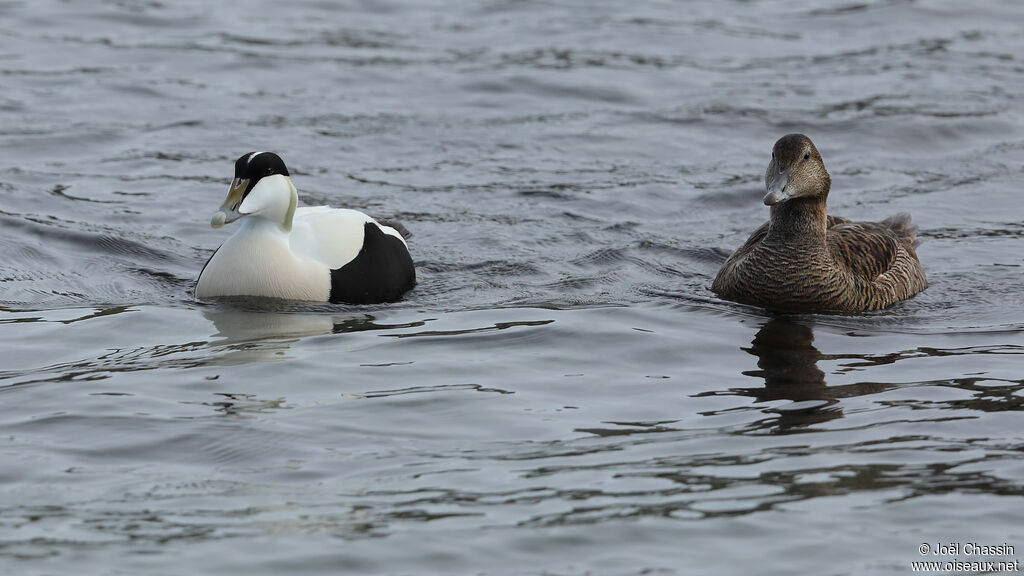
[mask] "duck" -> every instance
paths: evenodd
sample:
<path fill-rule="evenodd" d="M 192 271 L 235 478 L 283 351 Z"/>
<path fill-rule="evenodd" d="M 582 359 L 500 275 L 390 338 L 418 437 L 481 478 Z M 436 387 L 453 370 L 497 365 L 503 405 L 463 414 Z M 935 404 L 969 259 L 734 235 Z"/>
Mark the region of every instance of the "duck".
<path fill-rule="evenodd" d="M 275 152 L 257 151 L 244 154 L 237 159 L 233 178 L 226 199 L 211 219 L 211 226 L 216 229 L 235 221 L 240 221 L 239 229 L 216 250 L 201 271 L 195 289 L 195 298 L 204 299 L 227 296 L 255 296 L 290 300 L 358 304 L 370 304 L 396 301 L 415 286 L 416 276 L 414 264 L 401 226 L 383 223 L 360 211 L 324 206 L 298 207 L 298 194 L 284 161 Z"/>
<path fill-rule="evenodd" d="M 916 253 L 917 229 L 907 213 L 898 213 L 879 222 L 858 222 L 827 214 L 826 205 L 831 179 L 819 152 L 809 137 L 802 134 L 788 134 L 776 141 L 765 176 L 766 193 L 762 202 L 771 208 L 769 220 L 751 234 L 748 240 L 731 254 L 718 271 L 711 290 L 724 299 L 784 312 L 826 312 L 853 313 L 883 309 L 911 297 L 927 288 L 927 278 Z"/>

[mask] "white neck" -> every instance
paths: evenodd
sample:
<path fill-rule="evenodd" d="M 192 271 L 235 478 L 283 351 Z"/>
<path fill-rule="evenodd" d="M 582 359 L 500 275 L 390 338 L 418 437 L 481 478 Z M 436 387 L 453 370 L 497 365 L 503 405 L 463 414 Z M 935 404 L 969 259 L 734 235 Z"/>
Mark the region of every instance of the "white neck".
<path fill-rule="evenodd" d="M 245 198 L 238 210 L 241 214 L 246 215 L 242 222 L 243 227 L 250 221 L 266 221 L 273 222 L 285 232 L 291 231 L 293 217 L 297 204 L 297 192 L 291 180 L 288 176 L 277 174 L 261 178 Z"/>
<path fill-rule="evenodd" d="M 231 239 L 237 237 L 243 239 L 253 235 L 288 238 L 291 229 L 286 229 L 280 221 L 269 216 L 263 213 L 248 215 L 241 219 L 239 229 Z"/>

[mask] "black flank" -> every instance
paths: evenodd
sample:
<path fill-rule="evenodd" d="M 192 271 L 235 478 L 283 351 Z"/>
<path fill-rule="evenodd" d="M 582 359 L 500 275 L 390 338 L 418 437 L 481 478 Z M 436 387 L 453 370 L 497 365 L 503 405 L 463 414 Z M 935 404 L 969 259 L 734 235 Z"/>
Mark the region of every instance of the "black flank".
<path fill-rule="evenodd" d="M 369 222 L 365 224 L 363 246 L 356 258 L 338 269 L 331 269 L 331 284 L 330 301 L 354 304 L 368 304 L 395 301 L 416 284 L 415 270 L 412 259 L 404 243 L 396 237 L 384 233 L 376 223 Z"/>

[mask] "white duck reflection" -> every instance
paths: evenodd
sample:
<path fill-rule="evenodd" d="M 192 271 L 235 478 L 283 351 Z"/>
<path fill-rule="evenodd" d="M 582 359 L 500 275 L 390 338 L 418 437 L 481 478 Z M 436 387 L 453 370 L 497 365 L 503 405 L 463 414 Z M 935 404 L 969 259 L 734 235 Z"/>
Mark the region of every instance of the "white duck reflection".
<path fill-rule="evenodd" d="M 373 314 L 353 312 L 349 314 L 341 313 L 328 314 L 315 311 L 267 309 L 249 305 L 230 306 L 223 304 L 202 310 L 203 316 L 212 322 L 216 332 L 212 334 L 210 344 L 225 350 L 215 363 L 223 365 L 232 365 L 251 362 L 288 360 L 294 356 L 288 353 L 292 344 L 307 338 L 321 335 L 414 327 L 424 325 L 423 321 L 395 324 L 378 324 Z"/>

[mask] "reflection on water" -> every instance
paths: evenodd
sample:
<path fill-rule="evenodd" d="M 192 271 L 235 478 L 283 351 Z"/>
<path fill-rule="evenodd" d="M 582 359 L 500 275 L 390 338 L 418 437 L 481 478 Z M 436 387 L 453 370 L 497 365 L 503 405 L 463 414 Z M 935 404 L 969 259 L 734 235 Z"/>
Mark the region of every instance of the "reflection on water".
<path fill-rule="evenodd" d="M 264 400 L 252 394 L 218 392 L 213 394 L 221 399 L 213 401 L 201 402 L 202 405 L 214 407 L 215 412 L 230 416 L 243 416 L 264 413 L 288 408 L 284 398 L 278 398 L 270 400 Z"/>
<path fill-rule="evenodd" d="M 743 375 L 764 378 L 764 387 L 735 390 L 738 394 L 752 396 L 760 402 L 786 399 L 794 402 L 790 405 L 776 408 L 778 419 L 774 424 L 780 432 L 808 426 L 841 417 L 843 412 L 838 406 L 838 402 L 828 388 L 824 373 L 817 365 L 824 355 L 813 345 L 814 333 L 809 325 L 781 319 L 770 319 L 761 326 L 749 347 L 745 351 L 758 357 L 759 370 L 745 371 Z"/>
<path fill-rule="evenodd" d="M 915 399 L 881 401 L 886 405 L 922 408 L 938 405 L 987 411 L 999 411 L 1016 408 L 1021 402 L 1018 392 L 1022 381 L 1014 378 L 1001 378 L 995 373 L 980 372 L 976 375 L 949 380 L 891 381 L 864 381 L 838 385 L 828 385 L 827 374 L 820 364 L 824 362 L 839 362 L 835 374 L 845 376 L 856 370 L 927 358 L 942 358 L 960 355 L 1019 355 L 1020 347 L 1003 345 L 945 349 L 930 347 L 921 347 L 886 354 L 850 353 L 823 354 L 814 344 L 814 324 L 773 317 L 761 324 L 749 347 L 740 349 L 757 357 L 758 370 L 742 371 L 743 375 L 763 380 L 763 385 L 702 394 L 749 396 L 761 404 L 788 400 L 792 403 L 764 409 L 777 416 L 755 423 L 750 429 L 778 432 L 799 431 L 815 424 L 844 417 L 840 399 L 873 395 L 905 386 L 932 386 L 970 392 L 973 397 L 966 399 L 921 400 Z"/>
<path fill-rule="evenodd" d="M 798 431 L 812 425 L 842 417 L 843 411 L 839 403 L 840 398 L 873 394 L 892 388 L 897 385 L 872 382 L 863 382 L 833 386 L 828 385 L 825 372 L 818 364 L 823 361 L 853 360 L 856 364 L 871 360 L 869 355 L 847 354 L 823 354 L 814 345 L 814 331 L 811 323 L 772 317 L 762 324 L 749 346 L 741 349 L 758 358 L 758 370 L 743 371 L 743 375 L 763 379 L 763 386 L 733 388 L 724 394 L 753 397 L 757 402 L 773 402 L 787 399 L 792 403 L 765 409 L 777 416 L 755 424 L 754 429 L 769 429 L 775 432 Z"/>
<path fill-rule="evenodd" d="M 211 346 L 222 347 L 227 351 L 218 357 L 217 364 L 234 365 L 262 361 L 277 361 L 291 358 L 286 353 L 291 345 L 305 338 L 321 335 L 351 333 L 378 330 L 391 330 L 423 326 L 427 320 L 393 324 L 378 323 L 374 315 L 366 313 L 354 313 L 347 315 L 333 315 L 321 313 L 307 313 L 261 309 L 246 301 L 242 307 L 235 307 L 228 303 L 204 309 L 201 314 L 212 323 L 216 331 L 212 336 Z"/>
<path fill-rule="evenodd" d="M 203 316 L 212 322 L 216 332 L 210 337 L 223 339 L 217 343 L 226 344 L 265 339 L 280 339 L 292 342 L 305 337 L 330 333 L 335 325 L 333 317 L 323 315 L 309 315 L 285 313 L 263 312 L 229 309 L 203 309 Z M 343 321 L 352 321 L 350 318 Z"/>
<path fill-rule="evenodd" d="M 66 324 L 84 311 L 67 311 L 42 322 L 11 325 L 21 330 L 103 328 L 118 320 L 131 348 L 74 362 L 75 381 L 10 389 L 19 406 L 0 419 L 0 430 L 17 465 L 3 470 L 26 503 L 0 507 L 0 529 L 12 535 L 7 554 L 38 555 L 113 536 L 97 553 L 177 546 L 176 538 L 203 542 L 214 556 L 241 535 L 266 533 L 300 547 L 321 534 L 343 541 L 361 558 L 394 560 L 391 550 L 409 550 L 430 537 L 460 539 L 470 532 L 482 565 L 512 537 L 528 548 L 545 529 L 580 539 L 566 554 L 594 554 L 650 523 L 647 539 L 688 530 L 705 535 L 704 545 L 714 550 L 739 522 L 785 530 L 796 512 L 816 530 L 842 532 L 846 524 L 920 499 L 965 494 L 1019 496 L 1019 442 L 999 429 L 1020 407 L 1020 383 L 1009 374 L 1024 347 L 950 338 L 948 348 L 918 346 L 901 334 L 851 335 L 805 319 L 738 320 L 684 307 L 585 308 L 571 311 L 513 309 L 425 315 L 406 311 L 260 312 L 219 304 L 192 311 L 145 307 Z M 729 389 L 690 377 L 695 366 L 670 352 L 705 357 L 724 379 L 747 380 L 750 386 Z M 680 333 L 697 337 L 724 323 L 730 335 L 704 351 L 679 351 Z M 171 346 L 146 336 L 157 328 L 186 325 L 197 341 Z M 44 508 L 53 495 L 35 487 L 74 485 L 75 494 L 59 500 L 59 515 Z M 975 363 L 944 382 L 922 374 L 931 366 L 942 373 L 950 360 Z M 409 554 L 408 567 L 436 547 L 436 540 Z M 45 367 L 42 376 L 56 380 L 71 364 Z M 646 361 L 671 377 L 651 380 Z M 67 542 L 48 539 L 58 529 L 70 534 Z M 890 384 L 847 384 L 855 379 L 894 382 Z M 457 566 L 438 568 L 437 573 L 461 573 Z M 857 502 L 857 512 L 846 512 L 845 501 Z M 240 362 L 223 367 L 225 356 Z"/>
<path fill-rule="evenodd" d="M 764 392 L 758 396 L 759 400 L 783 398 L 794 400 L 821 399 L 822 389 L 826 386 L 825 373 L 817 367 L 817 362 L 822 359 L 822 355 L 814 345 L 814 333 L 809 325 L 777 319 L 771 319 L 762 325 L 753 340 L 750 347 L 743 350 L 758 357 L 758 366 L 761 370 L 743 372 L 744 375 L 764 378 L 765 382 Z"/>

